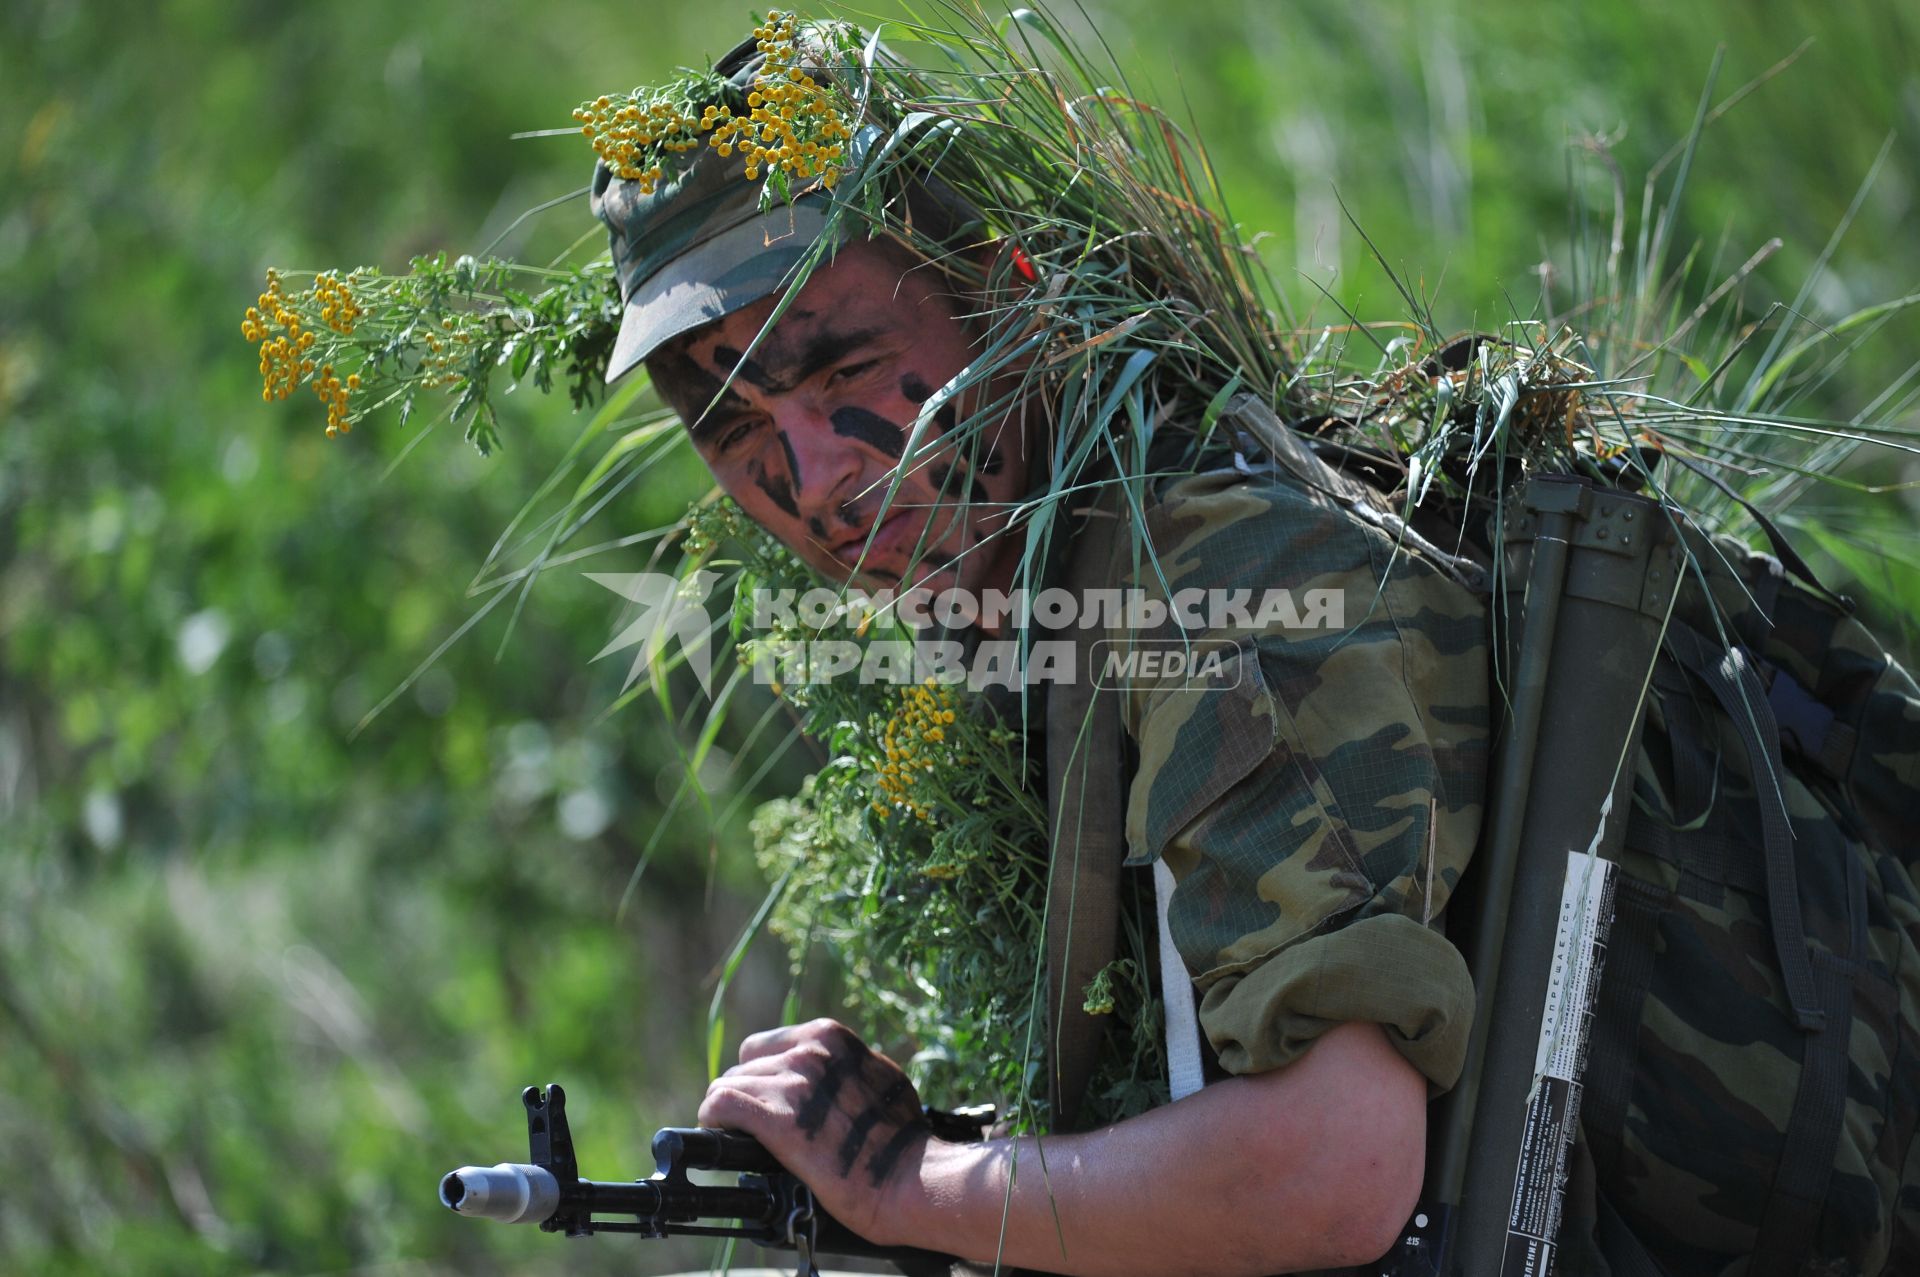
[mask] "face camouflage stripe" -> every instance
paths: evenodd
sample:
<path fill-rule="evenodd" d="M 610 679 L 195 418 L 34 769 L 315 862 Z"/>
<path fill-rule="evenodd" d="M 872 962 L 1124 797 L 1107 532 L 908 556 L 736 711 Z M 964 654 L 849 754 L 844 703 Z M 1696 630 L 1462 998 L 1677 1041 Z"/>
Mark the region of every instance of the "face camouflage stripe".
<path fill-rule="evenodd" d="M 835 433 L 842 437 L 860 442 L 897 460 L 904 454 L 907 441 L 906 432 L 898 426 L 875 413 L 861 407 L 851 406 L 834 410 L 830 417 Z"/>

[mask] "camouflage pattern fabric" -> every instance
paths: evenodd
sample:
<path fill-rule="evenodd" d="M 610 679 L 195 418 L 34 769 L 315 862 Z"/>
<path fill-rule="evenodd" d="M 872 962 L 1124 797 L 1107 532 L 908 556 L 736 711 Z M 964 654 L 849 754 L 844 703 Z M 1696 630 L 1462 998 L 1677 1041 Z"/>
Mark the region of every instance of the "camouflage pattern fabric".
<path fill-rule="evenodd" d="M 1151 557 L 1143 553 L 1125 582 L 1155 599 L 1180 602 L 1186 590 L 1233 592 L 1247 600 L 1247 615 L 1204 616 L 1225 623 L 1182 628 L 1177 614 L 1157 628 L 1109 633 L 1117 652 L 1191 647 L 1223 658 L 1207 677 L 1133 678 L 1123 712 L 1139 751 L 1126 814 L 1130 865 L 1164 858 L 1178 882 L 1170 907 L 1171 933 L 1196 984 L 1200 1027 L 1227 1072 L 1254 1073 L 1289 1065 L 1322 1033 L 1346 1021 L 1375 1021 L 1438 1092 L 1459 1076 L 1474 1003 L 1464 961 L 1438 930 L 1438 918 L 1478 838 L 1488 745 L 1488 639 L 1482 599 L 1344 508 L 1330 470 L 1324 488 L 1308 486 L 1270 464 L 1248 467 L 1244 464 L 1157 480 L 1144 501 Z"/>

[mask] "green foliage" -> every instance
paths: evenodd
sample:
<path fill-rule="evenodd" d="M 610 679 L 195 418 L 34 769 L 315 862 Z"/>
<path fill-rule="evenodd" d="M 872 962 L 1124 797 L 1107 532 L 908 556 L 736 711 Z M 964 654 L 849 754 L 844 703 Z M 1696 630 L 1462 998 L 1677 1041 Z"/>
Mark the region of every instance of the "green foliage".
<path fill-rule="evenodd" d="M 397 424 L 408 424 L 422 391 L 443 390 L 455 396 L 447 419 L 466 424 L 466 438 L 485 457 L 499 444 L 492 379 L 501 368 L 510 382 L 501 395 L 528 379 L 542 393 L 552 390 L 554 371 L 563 370 L 574 409 L 586 408 L 598 399 L 621 307 L 610 263 L 602 258 L 565 270 L 532 268 L 496 259 L 463 255 L 450 264 L 443 253 L 413 258 L 407 274 L 388 278 L 376 268 L 318 272 L 311 287 L 293 294 L 285 292 L 281 272 L 269 268 L 266 289 L 242 319 L 242 336 L 261 347 L 262 399 L 287 400 L 301 385 L 311 387 L 327 411 L 326 434 L 333 438 L 367 417 L 392 411 Z M 530 295 L 519 282 L 529 278 L 546 286 Z"/>
<path fill-rule="evenodd" d="M 828 614 L 753 633 L 738 652 L 795 712 L 800 730 L 823 745 L 829 758 L 792 796 L 764 803 L 751 826 L 763 871 L 780 885 L 769 925 L 787 945 L 798 976 L 819 947 L 833 960 L 855 1026 L 875 1042 L 905 1044 L 924 1101 L 947 1108 L 992 1102 L 1015 1131 L 1046 1130 L 1041 937 L 1046 906 L 1047 826 L 1038 760 L 1018 726 L 1017 703 L 913 668 L 909 631 L 861 597 L 849 595 Z M 1121 1120 L 1167 1099 L 1166 1072 L 1144 928 L 1136 914 L 1127 919 L 1128 958 L 1102 971 L 1085 997 L 1118 1020 L 1094 1080 L 1091 1121 Z M 746 567 L 736 611 L 745 612 L 754 589 L 801 592 L 817 586 L 805 568 L 763 534 L 742 532 Z M 875 681 L 821 677 L 809 665 L 833 648 L 859 650 Z"/>
<path fill-rule="evenodd" d="M 410 685 L 415 668 L 482 605 L 466 591 L 518 510 L 552 478 L 609 541 L 673 523 L 707 481 L 685 455 L 583 475 L 565 397 L 497 393 L 503 448 L 481 463 L 423 406 L 404 426 L 390 410 L 329 441 L 311 404 L 267 405 L 235 312 L 268 268 L 362 261 L 392 272 L 440 251 L 552 263 L 595 230 L 580 199 L 522 223 L 519 212 L 583 187 L 591 154 L 577 133 L 542 138 L 593 85 L 657 81 L 732 46 L 748 17 L 684 6 L 414 4 L 88 6 L 32 0 L 0 10 L 0 1049 L 0 1143 L 25 1158 L 0 1206 L 0 1269 L 70 1273 L 318 1271 L 418 1260 L 432 1271 L 669 1271 L 703 1263 L 706 1249 L 559 1240 L 455 1220 L 431 1196 L 443 1169 L 520 1154 L 519 1085 L 556 1077 L 572 1087 L 585 1166 L 608 1177 L 644 1172 L 645 1134 L 691 1116 L 703 1075 L 708 981 L 762 893 L 736 798 L 765 756 L 719 728 L 697 760 L 711 803 L 668 805 L 688 757 L 646 708 L 608 716 L 622 671 L 591 660 L 617 621 L 605 593 L 566 572 L 506 582 L 519 622 L 492 613 Z M 1910 232 L 1920 153 L 1914 17 L 1900 5 L 1636 5 L 1114 4 L 1097 10 L 1139 95 L 1190 113 L 1237 224 L 1282 275 L 1299 322 L 1401 311 L 1334 193 L 1447 331 L 1553 312 L 1569 281 L 1529 269 L 1591 233 L 1567 222 L 1568 188 L 1611 202 L 1607 165 L 1569 164 L 1569 142 L 1601 133 L 1624 174 L 1648 172 L 1687 131 L 1718 42 L 1728 42 L 1723 83 L 1743 85 L 1816 36 L 1798 62 L 1708 126 L 1667 238 L 1700 296 L 1778 236 L 1743 288 L 1749 317 L 1778 300 L 1825 323 L 1916 290 L 1920 249 Z M 1917 604 L 1910 466 L 1852 464 L 1845 489 L 1799 507 L 1832 558 L 1911 616 Z M 1837 335 L 1850 375 L 1826 377 L 1824 357 L 1798 363 L 1808 415 L 1849 419 L 1907 370 L 1918 334 L 1910 311 Z M 785 963 L 761 951 L 733 979 L 728 1023 L 749 1031 L 780 1015 Z M 1832 258 L 1820 256 L 1891 131 L 1892 150 Z M 531 562 L 562 528 L 534 522 L 505 539 L 501 559 Z M 599 426 L 640 455 L 652 440 L 617 408 Z M 793 792 L 796 768 L 777 760 L 757 783 L 759 796 Z M 565 377 L 560 350 L 493 374 Z M 638 570 L 617 546 L 584 567 Z M 806 983 L 798 1013 L 835 1010 Z M 356 734 L 366 712 L 402 685 L 408 690 Z M 627 890 L 648 846 L 644 891 Z"/>

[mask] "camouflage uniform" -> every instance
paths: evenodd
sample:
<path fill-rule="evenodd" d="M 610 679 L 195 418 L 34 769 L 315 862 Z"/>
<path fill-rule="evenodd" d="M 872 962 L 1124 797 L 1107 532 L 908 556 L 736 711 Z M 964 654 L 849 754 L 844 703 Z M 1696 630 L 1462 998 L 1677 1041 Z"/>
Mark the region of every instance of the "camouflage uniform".
<path fill-rule="evenodd" d="M 1133 685 L 1124 714 L 1139 756 L 1126 803 L 1129 864 L 1164 857 L 1178 881 L 1169 921 L 1198 993 L 1200 1028 L 1229 1073 L 1284 1067 L 1324 1031 L 1347 1020 L 1375 1021 L 1438 1094 L 1458 1078 L 1475 995 L 1464 964 L 1437 919 L 1478 838 L 1489 745 L 1489 635 L 1483 600 L 1430 559 L 1396 549 L 1394 535 L 1355 516 L 1353 488 L 1299 447 L 1280 444 L 1284 465 L 1234 463 L 1152 482 L 1145 522 L 1156 555 L 1124 578 L 1164 599 L 1185 588 L 1343 590 L 1345 629 L 1227 626 L 1183 635 L 1229 655 L 1214 678 Z M 1834 1059 L 1823 1065 L 1793 1026 L 1771 944 L 1753 828 L 1743 827 L 1739 741 L 1706 739 L 1723 763 L 1685 756 L 1669 720 L 1702 711 L 1674 686 L 1658 687 L 1639 769 L 1620 914 L 1607 968 L 1559 1273 L 1628 1272 L 1599 1217 L 1623 1222 L 1670 1275 L 1765 1272 L 1769 1214 L 1806 1210 L 1820 1264 L 1780 1272 L 1920 1273 L 1920 1068 L 1912 1063 L 1920 1032 L 1920 895 L 1914 888 L 1915 809 L 1895 814 L 1877 796 L 1920 786 L 1920 692 L 1851 620 L 1831 641 L 1828 669 L 1794 668 L 1802 684 L 1825 696 L 1837 681 L 1870 688 L 1874 735 L 1849 762 L 1861 782 L 1841 793 L 1787 774 L 1803 903 L 1819 986 L 1851 1000 Z M 1838 1086 L 1845 1096 L 1812 1184 L 1779 1170 L 1794 1110 Z M 1716 566 L 1714 591 L 1735 632 L 1762 650 L 1753 589 Z M 1774 611 L 1777 633 L 1819 623 L 1789 599 Z M 1692 836 L 1706 807 L 1714 839 Z M 1702 607 L 1682 612 L 1713 634 Z M 1803 1066 L 1828 1076 L 1801 1088 Z M 1137 640 L 1180 636 L 1173 624 Z M 1722 547 L 1734 565 L 1758 557 Z"/>

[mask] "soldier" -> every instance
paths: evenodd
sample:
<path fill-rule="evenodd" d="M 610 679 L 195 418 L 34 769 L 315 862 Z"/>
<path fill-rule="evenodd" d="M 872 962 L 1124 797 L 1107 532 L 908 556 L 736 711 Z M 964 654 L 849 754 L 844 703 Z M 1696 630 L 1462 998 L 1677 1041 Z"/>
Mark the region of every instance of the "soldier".
<path fill-rule="evenodd" d="M 1485 697 L 1478 603 L 1439 573 L 1404 560 L 1391 585 L 1408 615 L 1445 616 L 1448 634 L 1409 653 L 1385 616 L 1348 640 L 1348 672 L 1372 704 L 1310 705 L 1318 726 L 1284 736 L 1262 677 L 1311 677 L 1340 639 L 1339 633 L 1193 635 L 1259 651 L 1218 699 L 1137 690 L 1133 729 L 1151 777 L 1136 782 L 1132 842 L 1143 855 L 1164 854 L 1250 898 L 1273 856 L 1259 836 L 1273 822 L 1320 821 L 1320 833 L 1290 859 L 1300 867 L 1283 918 L 1232 913 L 1181 935 L 1197 951 L 1219 951 L 1200 1016 L 1234 1077 L 1170 1108 L 1094 1135 L 1052 1141 L 1043 1180 L 1036 1149 L 932 1142 L 918 1127 L 915 1095 L 902 1074 L 839 1026 L 820 1022 L 755 1035 L 700 1109 L 701 1122 L 749 1130 L 813 1185 L 829 1210 L 866 1235 L 991 1260 L 1015 1158 L 1027 1169 L 1013 1184 L 1005 1258 L 1016 1265 L 1087 1274 L 1179 1270 L 1178 1256 L 1205 1256 L 1205 1271 L 1264 1273 L 1362 1262 L 1383 1252 L 1407 1218 L 1419 1186 L 1426 1094 L 1455 1076 L 1472 993 L 1459 955 L 1417 919 L 1432 908 L 1407 886 L 1428 839 L 1429 798 L 1441 798 L 1446 865 L 1456 873 L 1476 829 Z M 886 521 L 874 517 L 925 385 L 945 385 L 967 360 L 969 341 L 957 301 L 882 247 L 854 243 L 814 274 L 750 361 L 740 361 L 774 303 L 766 297 L 648 351 L 656 385 L 683 416 L 703 457 L 743 509 L 831 579 L 897 583 L 926 563 L 916 582 L 1005 589 L 1012 571 L 1006 511 L 1026 495 L 1038 426 L 1015 418 L 976 474 L 971 502 L 944 501 L 924 468 L 907 475 Z M 1372 597 L 1377 536 L 1301 491 L 1228 471 L 1170 485 L 1154 515 L 1170 562 L 1219 532 L 1241 539 L 1228 572 L 1182 578 L 1182 585 L 1330 588 Z M 1287 755 L 1328 758 L 1374 733 L 1360 723 L 1391 725 L 1408 765 L 1386 770 L 1360 759 L 1330 800 L 1302 782 Z M 1327 803 L 1344 802 L 1348 820 L 1403 804 L 1415 819 L 1388 818 L 1389 832 L 1344 832 Z M 1196 733 L 1212 762 L 1202 775 L 1164 766 L 1176 750 L 1193 759 Z M 1189 1188 L 1154 1210 L 1148 1168 Z M 1465 705 L 1465 723 L 1436 718 L 1444 694 Z M 1195 723 L 1196 702 L 1217 699 L 1221 722 Z M 1396 672 L 1410 658 L 1428 671 L 1412 688 Z M 1393 885 L 1379 894 L 1355 884 L 1369 870 Z M 1261 961 L 1295 939 L 1285 963 Z M 1317 539 L 1310 557 L 1289 550 Z"/>
<path fill-rule="evenodd" d="M 1058 793 L 1078 766 L 1088 794 L 1120 801 L 1121 778 L 1057 745 L 1078 721 L 1049 706 L 1056 858 L 1112 852 L 1172 871 L 1168 933 L 1193 984 L 1213 1085 L 1104 1131 L 1049 1136 L 1043 1150 L 1027 1139 L 953 1144 L 929 1136 L 907 1076 L 841 1025 L 822 1020 L 753 1034 L 699 1107 L 700 1122 L 750 1132 L 812 1187 L 827 1210 L 869 1239 L 1052 1272 L 1258 1274 L 1365 1264 L 1394 1243 L 1421 1190 L 1427 1102 L 1459 1077 L 1474 987 L 1439 919 L 1479 834 L 1490 732 L 1486 606 L 1443 554 L 1415 552 L 1379 522 L 1356 517 L 1342 480 L 1296 446 L 1257 398 L 1232 403 L 1218 449 L 1191 451 L 1149 483 L 1140 529 L 1161 565 L 1150 573 L 1123 552 L 1111 507 L 1082 517 L 1062 580 L 1151 590 L 1323 590 L 1346 600 L 1345 625 L 1325 629 L 1231 617 L 1121 640 L 1175 636 L 1226 655 L 1205 686 L 1136 680 L 1116 710 L 1134 754 L 1120 832 L 1066 811 Z M 828 232 L 821 183 L 763 210 L 756 190 L 704 150 L 660 188 L 596 171 L 594 205 L 611 230 L 626 310 L 608 379 L 644 364 L 722 487 L 748 514 L 831 582 L 985 591 L 1016 583 L 1024 504 L 1055 455 L 1054 405 L 1013 362 L 934 413 L 937 431 L 995 408 L 978 447 L 907 455 L 909 427 L 980 353 L 982 303 L 943 264 L 889 241 Z M 1644 1122 L 1650 1104 L 1675 1121 L 1768 1127 L 1794 1100 L 1799 1057 L 1780 1046 L 1784 1095 L 1749 1096 L 1698 1044 L 1713 1037 L 1742 1068 L 1759 1035 L 1684 1025 L 1627 1054 L 1629 1068 L 1684 1059 L 1656 1095 L 1619 1086 L 1617 1125 L 1599 1139 L 1609 1191 L 1671 1272 L 1714 1272 L 1754 1247 L 1776 1193 L 1759 1154 L 1718 1181 Z M 1830 1181 L 1846 1208 L 1808 1219 L 1796 1244 L 1863 1271 L 1890 1271 L 1915 1246 L 1914 1082 L 1897 1064 L 1915 999 L 1915 900 L 1910 877 L 1848 843 L 1871 888 L 1872 937 L 1847 954 L 1869 1009 L 1850 1073 L 1829 1079 L 1853 1107 Z M 916 214 L 973 258 L 975 279 L 1005 246 L 965 241 L 968 210 L 928 183 Z M 1709 934 L 1654 909 L 1646 925 L 1676 942 Z M 758 65 L 749 45 L 718 68 L 744 86 Z M 1675 990 L 1642 986 L 1635 1016 L 1676 1003 Z M 1574 1243 L 1562 1271 L 1604 1271 L 1594 1249 Z M 1071 1054 L 1071 1016 L 1055 997 L 1056 1044 Z M 825 251 L 797 291 L 784 287 L 803 258 Z"/>

